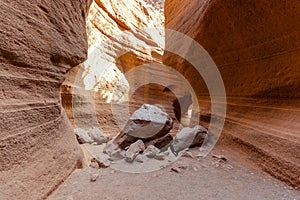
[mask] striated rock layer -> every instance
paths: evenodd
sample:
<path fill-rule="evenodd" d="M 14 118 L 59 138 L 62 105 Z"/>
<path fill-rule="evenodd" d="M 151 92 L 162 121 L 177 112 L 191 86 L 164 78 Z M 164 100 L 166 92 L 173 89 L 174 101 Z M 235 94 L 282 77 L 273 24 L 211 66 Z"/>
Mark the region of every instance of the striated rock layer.
<path fill-rule="evenodd" d="M 189 1 L 167 0 L 165 4 L 165 20 L 166 28 L 181 32 L 191 37 L 204 47 L 214 60 L 222 76 L 227 94 L 227 116 L 222 141 L 238 152 L 242 151 L 246 153 L 246 157 L 251 159 L 255 164 L 276 177 L 292 185 L 300 187 L 300 157 L 300 106 L 299 102 L 300 92 L 300 1 L 278 1 L 258 0 L 250 1 L 228 0 L 193 0 Z M 210 116 L 210 100 L 207 96 L 207 88 L 201 77 L 192 66 L 181 58 L 166 51 L 163 57 L 164 64 L 171 66 L 183 73 L 192 84 L 198 95 L 199 102 L 202 107 L 201 114 L 202 123 L 209 124 L 211 117 L 215 118 L 219 116 Z M 173 45 L 167 43 L 173 36 L 166 34 L 166 45 Z"/>
<path fill-rule="evenodd" d="M 0 149 L 0 199 L 36 199 L 44 197 L 48 194 L 59 184 L 76 168 L 81 166 L 82 153 L 78 145 L 72 128 L 60 103 L 60 87 L 68 70 L 82 62 L 86 59 L 87 47 L 85 26 L 86 4 L 85 0 L 73 1 L 35 1 L 31 0 L 17 1 L 3 0 L 0 4 L 1 15 L 0 46 Z"/>
<path fill-rule="evenodd" d="M 111 108 L 111 102 L 121 103 L 121 108 L 129 103 L 131 113 L 145 103 L 157 103 L 164 102 L 169 94 L 163 94 L 164 86 L 149 84 L 135 91 L 131 91 L 134 95 L 128 96 L 133 84 L 137 84 L 145 80 L 156 79 L 162 79 L 169 84 L 172 84 L 173 76 L 169 73 L 168 69 L 158 66 L 164 73 L 157 70 L 137 70 L 129 76 L 125 74 L 138 66 L 149 63 L 160 64 L 162 59 L 164 42 L 163 19 L 163 14 L 159 4 L 157 9 L 146 9 L 150 6 L 143 1 L 133 0 L 124 1 L 114 0 L 96 0 L 90 5 L 87 21 L 87 27 L 89 54 L 87 61 L 68 72 L 67 78 L 61 89 L 62 93 L 62 101 L 69 117 L 76 127 L 87 128 L 98 126 L 106 133 L 116 135 L 120 130 L 114 117 Z M 124 119 L 128 119 L 130 115 L 124 114 Z M 171 106 L 169 102 L 170 111 L 172 111 Z"/>

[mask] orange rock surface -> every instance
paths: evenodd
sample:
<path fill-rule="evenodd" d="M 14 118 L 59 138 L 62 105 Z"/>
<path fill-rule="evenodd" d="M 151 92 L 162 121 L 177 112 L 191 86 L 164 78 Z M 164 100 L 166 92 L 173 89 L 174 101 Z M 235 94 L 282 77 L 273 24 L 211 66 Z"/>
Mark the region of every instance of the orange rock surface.
<path fill-rule="evenodd" d="M 246 157 L 258 166 L 272 175 L 292 185 L 299 186 L 300 182 L 300 106 L 299 102 L 300 94 L 300 1 L 277 1 L 259 0 L 249 1 L 227 0 L 213 0 L 209 1 L 197 0 L 186 1 L 172 0 L 165 0 L 165 18 L 166 28 L 178 31 L 191 37 L 206 49 L 216 64 L 222 76 L 227 96 L 227 114 L 221 142 L 228 144 L 228 148 L 236 151 L 241 158 Z M 219 116 L 211 116 L 210 100 L 207 96 L 207 88 L 201 77 L 190 64 L 181 58 L 166 51 L 163 57 L 164 64 L 171 66 L 183 73 L 192 84 L 198 96 L 199 103 L 202 107 L 201 114 L 202 124 L 208 124 L 211 118 L 215 119 Z M 166 33 L 166 45 L 172 37 Z"/>
<path fill-rule="evenodd" d="M 77 142 L 70 124 L 60 103 L 60 86 L 64 80 L 66 72 L 86 59 L 87 47 L 85 26 L 86 8 L 86 1 L 34 1 L 30 0 L 20 1 L 13 1 L 5 0 L 0 3 L 1 28 L 0 35 L 0 144 L 0 199 L 36 199 L 44 197 L 63 181 L 74 169 L 81 166 L 82 154 Z"/>

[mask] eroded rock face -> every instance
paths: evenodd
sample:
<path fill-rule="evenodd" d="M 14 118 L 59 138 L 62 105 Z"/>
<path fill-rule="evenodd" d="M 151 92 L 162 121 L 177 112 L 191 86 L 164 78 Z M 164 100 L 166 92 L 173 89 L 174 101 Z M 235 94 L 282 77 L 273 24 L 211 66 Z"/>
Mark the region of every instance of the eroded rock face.
<path fill-rule="evenodd" d="M 166 112 L 170 115 L 173 113 L 172 108 L 172 100 L 176 99 L 173 94 L 163 92 L 166 85 L 145 84 L 144 86 L 134 91 L 132 97 L 128 96 L 128 92 L 133 89 L 133 85 L 140 83 L 145 80 L 151 82 L 162 80 L 170 85 L 174 84 L 176 76 L 170 73 L 168 69 L 163 67 L 159 67 L 160 70 L 150 70 L 145 71 L 137 70 L 124 78 L 124 74 L 137 67 L 148 63 L 155 64 L 161 64 L 162 60 L 164 41 L 164 18 L 162 9 L 163 1 L 151 1 L 150 3 L 157 4 L 157 9 L 150 9 L 150 4 L 142 1 L 132 0 L 125 1 L 113 0 L 96 0 L 91 4 L 87 21 L 87 26 L 89 49 L 89 59 L 82 65 L 76 67 L 68 72 L 68 77 L 62 87 L 62 93 L 63 105 L 67 112 L 69 117 L 76 127 L 85 129 L 93 127 L 99 124 L 104 132 L 113 136 L 117 133 L 121 131 L 114 119 L 110 103 L 113 102 L 125 102 L 123 108 L 129 100 L 130 115 L 144 103 L 155 104 L 160 104 L 167 108 Z M 91 100 L 95 99 L 95 104 L 92 106 Z M 75 108 L 76 113 L 71 111 Z M 128 121 L 129 115 L 124 122 Z"/>
<path fill-rule="evenodd" d="M 72 128 L 60 103 L 60 97 L 59 88 L 64 79 L 66 72 L 86 59 L 87 47 L 85 26 L 86 2 L 82 0 L 69 2 L 65 1 L 34 1 L 30 0 L 20 1 L 3 0 L 0 5 L 1 28 L 0 35 L 0 136 L 0 199 L 39 199 L 46 196 L 77 167 L 80 167 L 82 155 L 78 145 Z"/>
<path fill-rule="evenodd" d="M 300 30 L 300 23 L 299 19 L 300 11 L 300 3 L 296 1 L 278 1 L 258 0 L 241 2 L 237 0 L 216 0 L 212 1 L 194 0 L 190 1 L 166 0 L 165 9 L 166 28 L 175 30 L 188 35 L 205 48 L 216 64 L 222 76 L 227 94 L 227 110 L 226 121 L 223 134 L 227 144 L 235 144 L 238 150 L 242 148 L 255 159 L 256 164 L 275 177 L 285 181 L 291 185 L 299 185 L 299 177 L 294 174 L 299 174 L 300 159 L 296 155 L 300 154 L 299 122 L 300 72 L 300 52 L 299 48 Z M 190 64 L 172 53 L 165 52 L 163 59 L 164 64 L 171 66 L 184 74 L 194 87 L 201 105 L 201 121 L 207 125 L 211 120 L 216 124 L 219 116 L 211 116 L 211 104 L 206 85 Z M 170 42 L 171 36 L 166 34 L 166 45 L 174 45 Z M 198 57 L 195 52 L 192 56 Z"/>
<path fill-rule="evenodd" d="M 183 2 L 176 0 L 167 0 L 165 3 L 165 12 L 166 28 L 172 29 L 183 33 L 191 37 L 201 44 L 208 52 L 212 57 L 219 68 L 221 74 L 224 81 L 227 95 L 233 96 L 280 97 L 300 97 L 299 89 L 300 85 L 299 50 L 296 44 L 299 43 L 299 39 L 300 23 L 297 17 L 300 13 L 299 9 L 300 5 L 298 1 L 280 2 L 271 2 L 267 0 L 242 3 L 238 1 L 225 0 L 209 1 L 198 1 L 196 0 Z M 200 83 L 199 74 L 195 73 L 190 65 L 177 57 L 165 51 L 164 58 L 164 63 L 169 64 L 180 71 L 184 71 L 194 87 L 198 90 L 199 94 L 208 94 L 204 83 Z M 168 43 L 168 35 L 166 35 L 166 45 L 173 45 Z"/>

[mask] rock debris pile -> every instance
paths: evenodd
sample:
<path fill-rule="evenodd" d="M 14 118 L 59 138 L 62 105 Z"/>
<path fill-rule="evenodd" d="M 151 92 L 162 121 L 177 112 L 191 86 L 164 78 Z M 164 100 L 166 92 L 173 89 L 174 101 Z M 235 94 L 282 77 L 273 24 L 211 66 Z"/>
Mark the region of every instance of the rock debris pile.
<path fill-rule="evenodd" d="M 94 128 L 89 130 L 77 129 L 75 130 L 79 143 L 92 143 L 98 145 L 106 142 L 103 153 L 108 156 L 107 161 L 112 162 L 123 160 L 129 163 L 137 162 L 138 163 L 143 163 L 150 159 L 154 159 L 160 161 L 168 160 L 170 156 L 176 157 L 183 154 L 185 150 L 191 147 L 200 146 L 206 142 L 208 137 L 208 131 L 203 127 L 199 125 L 192 128 L 188 127 L 183 128 L 174 136 L 170 135 L 170 131 L 173 127 L 173 121 L 171 117 L 157 106 L 145 104 L 133 113 L 123 129 L 113 138 L 109 142 L 107 136 L 100 131 Z"/>

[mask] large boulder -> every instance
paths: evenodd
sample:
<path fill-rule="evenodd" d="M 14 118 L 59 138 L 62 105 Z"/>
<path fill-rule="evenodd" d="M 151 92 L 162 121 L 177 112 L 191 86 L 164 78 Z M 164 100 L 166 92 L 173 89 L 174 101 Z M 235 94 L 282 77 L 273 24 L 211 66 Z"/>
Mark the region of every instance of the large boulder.
<path fill-rule="evenodd" d="M 198 125 L 193 128 L 186 127 L 182 129 L 179 133 L 177 133 L 171 145 L 171 148 L 174 154 L 175 152 L 176 156 L 178 152 L 187 148 L 197 146 L 201 146 L 204 142 L 206 139 L 208 135 L 208 133 L 207 129 L 206 129 L 200 125 Z"/>
<path fill-rule="evenodd" d="M 162 137 L 166 135 L 172 129 L 173 125 L 173 120 L 168 114 L 164 112 L 159 108 L 155 106 L 147 104 L 144 104 L 143 106 L 134 112 L 132 116 L 127 123 L 123 130 L 114 138 L 113 142 L 119 146 L 119 147 L 124 148 L 128 146 L 132 143 L 140 139 L 145 142 L 157 139 Z"/>

